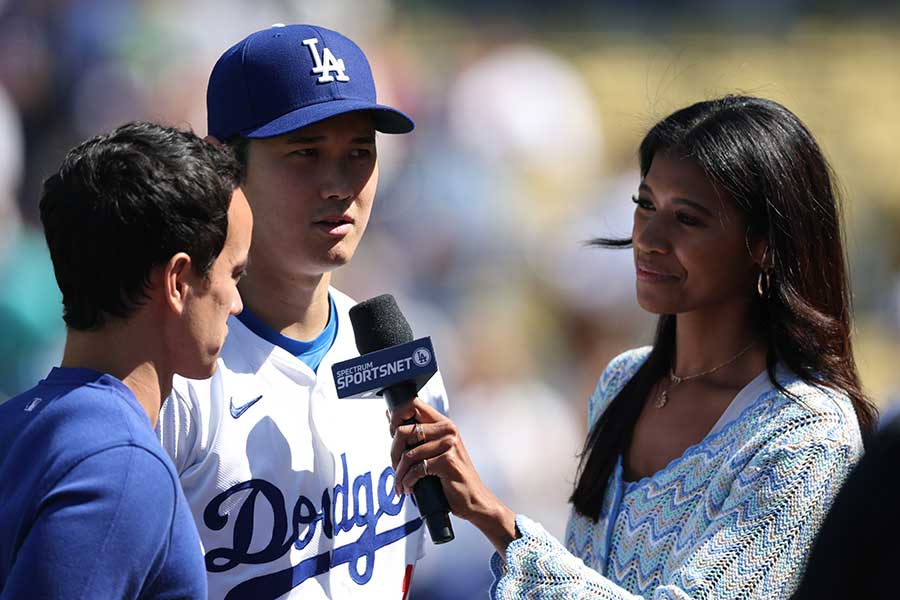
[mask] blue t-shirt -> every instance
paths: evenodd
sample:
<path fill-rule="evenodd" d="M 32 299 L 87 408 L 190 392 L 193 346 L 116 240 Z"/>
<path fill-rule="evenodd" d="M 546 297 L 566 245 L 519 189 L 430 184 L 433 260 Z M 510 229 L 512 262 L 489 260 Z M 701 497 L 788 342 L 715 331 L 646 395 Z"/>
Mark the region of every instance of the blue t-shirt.
<path fill-rule="evenodd" d="M 311 341 L 302 341 L 284 336 L 267 325 L 245 308 L 237 317 L 244 325 L 258 336 L 267 341 L 286 350 L 305 363 L 315 372 L 324 357 L 333 344 L 338 332 L 335 302 L 329 293 L 330 314 L 328 322 L 323 332 Z"/>
<path fill-rule="evenodd" d="M 128 387 L 112 376 L 85 369 L 56 368 L 34 388 L 0 405 L 0 598 L 192 598 L 207 598 L 206 574 L 198 534 L 173 465 L 155 437 L 146 413 Z"/>

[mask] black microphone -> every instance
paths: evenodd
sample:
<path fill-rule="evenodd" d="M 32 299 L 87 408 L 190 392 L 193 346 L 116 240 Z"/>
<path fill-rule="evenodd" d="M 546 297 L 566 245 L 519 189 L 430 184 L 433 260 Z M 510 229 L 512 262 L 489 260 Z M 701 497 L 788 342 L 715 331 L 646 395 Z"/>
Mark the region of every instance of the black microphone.
<path fill-rule="evenodd" d="M 361 355 L 366 354 L 413 341 L 412 330 L 392 295 L 384 294 L 359 303 L 349 310 L 349 316 L 353 327 L 357 348 Z M 419 510 L 425 521 L 433 543 L 440 544 L 448 542 L 455 538 L 449 516 L 449 505 L 438 477 L 430 475 L 418 480 L 414 486 L 413 491 Z M 407 380 L 385 388 L 382 392 L 391 413 L 411 402 L 417 394 L 417 387 L 415 381 Z M 404 420 L 404 424 L 418 423 L 415 418 Z"/>

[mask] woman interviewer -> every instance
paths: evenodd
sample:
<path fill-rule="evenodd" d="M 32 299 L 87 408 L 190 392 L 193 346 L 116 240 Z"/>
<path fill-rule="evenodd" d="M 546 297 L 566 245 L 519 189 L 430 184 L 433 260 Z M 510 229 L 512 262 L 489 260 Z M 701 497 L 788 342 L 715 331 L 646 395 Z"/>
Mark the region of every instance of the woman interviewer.
<path fill-rule="evenodd" d="M 420 427 L 392 422 L 394 464 L 398 488 L 408 492 L 425 473 L 439 476 L 454 513 L 476 525 L 495 545 L 493 598 L 783 598 L 789 596 L 802 572 L 806 554 L 836 492 L 862 453 L 861 435 L 872 431 L 877 413 L 862 393 L 852 353 L 849 293 L 838 206 L 829 168 L 812 134 L 794 114 L 774 101 L 750 97 L 730 96 L 682 108 L 652 127 L 639 148 L 641 180 L 636 196 L 632 239 L 595 241 L 600 246 L 633 246 L 638 304 L 660 317 L 653 346 L 625 352 L 607 365 L 589 402 L 590 433 L 585 443 L 564 545 L 524 515 L 515 515 L 480 481 L 454 424 L 423 403 L 416 403 Z"/>

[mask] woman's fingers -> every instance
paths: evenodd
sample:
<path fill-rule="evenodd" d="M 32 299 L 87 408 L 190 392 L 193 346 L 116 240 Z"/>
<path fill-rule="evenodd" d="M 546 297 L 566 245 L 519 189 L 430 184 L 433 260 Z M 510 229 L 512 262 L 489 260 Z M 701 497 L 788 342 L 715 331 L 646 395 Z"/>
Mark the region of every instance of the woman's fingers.
<path fill-rule="evenodd" d="M 402 479 L 395 479 L 395 490 L 399 495 L 406 492 L 411 493 L 416 483 L 425 476 L 432 475 L 436 475 L 435 469 L 437 461 L 433 460 L 423 459 L 416 463 L 402 475 Z"/>
<path fill-rule="evenodd" d="M 456 438 L 456 427 L 450 420 L 444 420 L 443 422 L 402 425 L 395 430 L 391 450 L 392 467 L 396 470 L 402 456 L 409 448 L 445 437 Z"/>
<path fill-rule="evenodd" d="M 421 423 L 431 423 L 440 422 L 448 418 L 425 402 L 416 397 L 413 401 L 411 405 L 405 405 L 402 410 L 396 410 L 390 417 L 390 430 L 392 437 L 396 429 L 402 426 L 404 421 L 412 417 Z"/>
<path fill-rule="evenodd" d="M 439 422 L 448 418 L 435 408 L 429 404 L 416 397 L 413 402 L 413 406 L 416 410 L 419 422 Z"/>
<path fill-rule="evenodd" d="M 402 456 L 395 468 L 395 487 L 399 493 L 406 489 L 410 489 L 411 484 L 407 484 L 406 479 L 410 473 L 416 476 L 416 468 L 421 466 L 422 461 L 428 461 L 428 464 L 436 465 L 438 460 L 443 459 L 445 455 L 453 449 L 453 445 L 449 438 L 443 437 L 406 451 Z M 438 474 L 435 470 L 428 474 Z M 424 474 L 411 481 L 413 483 Z"/>
<path fill-rule="evenodd" d="M 405 457 L 401 463 L 400 469 L 395 476 L 395 492 L 400 493 L 412 493 L 416 483 L 425 476 L 436 476 L 442 480 L 452 481 L 457 478 L 454 474 L 453 467 L 454 461 L 452 457 L 453 452 L 452 448 L 448 451 L 439 453 L 430 457 L 426 455 L 416 459 L 409 459 Z"/>
<path fill-rule="evenodd" d="M 391 458 L 395 476 L 394 486 L 397 493 L 410 492 L 418 481 L 426 476 L 433 475 L 440 478 L 452 509 L 465 518 L 471 511 L 475 498 L 483 495 L 481 483 L 462 442 L 455 423 L 431 406 L 416 397 L 412 403 L 394 411 L 390 416 L 390 431 L 393 438 L 391 449 Z M 409 418 L 415 418 L 418 423 L 404 424 Z"/>

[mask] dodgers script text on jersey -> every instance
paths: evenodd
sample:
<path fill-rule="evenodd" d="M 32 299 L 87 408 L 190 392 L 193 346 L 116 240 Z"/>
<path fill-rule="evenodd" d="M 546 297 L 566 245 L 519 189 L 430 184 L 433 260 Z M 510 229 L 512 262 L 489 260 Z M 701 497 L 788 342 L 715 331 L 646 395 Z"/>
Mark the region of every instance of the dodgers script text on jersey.
<path fill-rule="evenodd" d="M 347 312 L 354 302 L 333 288 L 338 328 L 335 342 L 315 372 L 291 354 L 257 336 L 234 317 L 229 322 L 230 331 L 215 376 L 205 381 L 176 380 L 174 394 L 167 400 L 160 418 L 159 434 L 176 465 L 202 539 L 211 598 L 400 598 L 406 568 L 422 556 L 424 528 L 412 498 L 395 494 L 384 400 L 379 397 L 338 399 L 330 365 L 358 356 Z M 422 391 L 421 397 L 446 412 L 446 396 L 438 373 Z"/>

